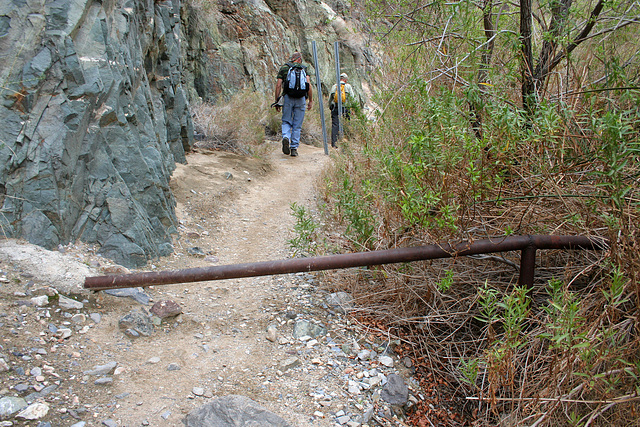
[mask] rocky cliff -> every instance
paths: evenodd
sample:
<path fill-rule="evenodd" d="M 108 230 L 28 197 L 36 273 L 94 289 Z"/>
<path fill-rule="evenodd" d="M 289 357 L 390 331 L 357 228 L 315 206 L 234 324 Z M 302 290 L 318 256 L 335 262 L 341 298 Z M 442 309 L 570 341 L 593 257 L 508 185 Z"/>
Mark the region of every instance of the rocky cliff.
<path fill-rule="evenodd" d="M 379 65 L 376 54 L 368 41 L 358 30 L 358 18 L 353 7 L 342 0 L 326 2 L 315 0 L 254 0 L 238 1 L 220 0 L 216 3 L 198 2 L 194 0 L 183 7 L 183 21 L 187 38 L 184 71 L 187 80 L 196 93 L 190 95 L 214 102 L 226 98 L 241 89 L 249 89 L 264 93 L 270 97 L 274 89 L 275 75 L 280 65 L 287 60 L 294 50 L 301 51 L 305 62 L 309 67 L 314 85 L 316 72 L 313 62 L 312 41 L 316 42 L 321 82 L 325 93 L 335 81 L 335 66 L 334 43 L 339 41 L 341 68 L 350 75 L 350 83 L 358 89 L 363 101 L 367 101 L 369 89 L 369 73 Z"/>
<path fill-rule="evenodd" d="M 343 13 L 347 9 L 339 2 L 268 0 L 220 1 L 193 0 L 183 3 L 178 0 L 10 0 L 0 3 L 0 167 L 0 235 L 21 238 L 50 249 L 77 240 L 98 244 L 102 254 L 126 266 L 142 266 L 150 259 L 172 253 L 172 235 L 177 233 L 174 199 L 168 185 L 176 162 L 184 162 L 193 140 L 193 127 L 188 103 L 196 97 L 209 102 L 222 102 L 233 93 L 249 88 L 271 97 L 277 68 L 293 50 L 301 50 L 309 64 L 312 60 L 311 43 L 316 40 L 323 87 L 331 85 L 334 74 L 333 42 L 341 41 L 341 65 L 364 97 L 367 90 L 367 77 L 374 55 Z"/>

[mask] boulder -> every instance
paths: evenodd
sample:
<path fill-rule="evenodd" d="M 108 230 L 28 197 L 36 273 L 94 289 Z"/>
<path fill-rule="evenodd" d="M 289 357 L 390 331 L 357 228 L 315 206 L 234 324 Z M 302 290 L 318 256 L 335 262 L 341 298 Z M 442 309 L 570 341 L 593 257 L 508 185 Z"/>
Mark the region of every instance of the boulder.
<path fill-rule="evenodd" d="M 169 179 L 176 162 L 185 162 L 185 150 L 191 146 L 193 132 L 189 107 L 181 79 L 180 21 L 175 17 L 180 3 L 172 1 L 132 0 L 112 9 L 113 4 L 78 0 L 60 0 L 53 2 L 1 2 L 0 10 L 3 21 L 0 51 L 8 54 L 0 64 L 3 86 L 0 108 L 0 206 L 0 229 L 5 236 L 19 238 L 48 249 L 77 240 L 99 244 L 104 255 L 127 267 L 143 266 L 149 258 L 171 254 L 172 233 L 176 233 L 175 201 L 169 186 Z"/>
<path fill-rule="evenodd" d="M 215 400 L 192 411 L 186 416 L 183 422 L 187 427 L 222 427 L 233 426 L 256 427 L 294 427 L 282 418 L 267 410 L 257 403 L 246 397 L 237 395 L 231 395 L 215 399 Z"/>
<path fill-rule="evenodd" d="M 177 162 L 186 164 L 186 155 L 195 141 L 190 103 L 194 101 L 223 102 L 239 92 L 256 92 L 266 99 L 272 98 L 277 70 L 295 50 L 301 50 L 314 86 L 319 78 L 325 96 L 335 80 L 334 41 L 340 41 L 340 63 L 365 106 L 370 72 L 381 63 L 370 41 L 359 34 L 357 24 L 345 17 L 353 13 L 340 1 L 330 3 L 343 13 L 335 12 L 328 3 L 304 0 L 232 2 L 195 2 L 139 0 L 120 2 L 97 2 L 86 0 L 60 0 L 52 1 L 0 1 L 0 51 L 5 54 L 0 64 L 0 123 L 0 236 L 22 239 L 48 249 L 79 240 L 100 245 L 99 253 L 128 268 L 143 267 L 149 260 L 173 253 L 172 239 L 177 232 L 176 204 L 169 183 Z M 317 42 L 318 68 L 313 62 L 313 42 Z"/>
<path fill-rule="evenodd" d="M 80 261 L 59 252 L 45 249 L 39 246 L 11 239 L 0 240 L 0 260 L 16 266 L 21 270 L 29 271 L 40 284 L 56 289 L 59 293 L 70 294 L 80 294 L 84 292 L 84 281 L 87 276 L 98 275 L 96 272 Z"/>

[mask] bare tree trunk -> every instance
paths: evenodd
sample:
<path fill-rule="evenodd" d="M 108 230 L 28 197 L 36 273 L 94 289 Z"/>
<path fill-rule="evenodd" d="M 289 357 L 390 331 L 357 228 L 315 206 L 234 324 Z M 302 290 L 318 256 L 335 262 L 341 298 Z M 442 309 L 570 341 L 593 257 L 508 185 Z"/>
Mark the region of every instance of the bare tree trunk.
<path fill-rule="evenodd" d="M 550 72 L 580 44 L 585 41 L 596 23 L 598 18 L 604 7 L 605 0 L 599 0 L 592 11 L 581 32 L 561 51 L 558 47 L 558 38 L 566 29 L 568 15 L 572 4 L 572 0 L 558 0 L 552 9 L 552 17 L 550 26 L 548 30 L 549 36 L 545 38 L 538 61 L 534 70 L 531 39 L 532 35 L 532 11 L 531 0 L 521 0 L 520 7 L 520 37 L 522 45 L 521 50 L 523 58 L 522 83 L 522 101 L 525 112 L 530 116 L 536 110 L 539 95 L 538 91 L 542 87 Z"/>
<path fill-rule="evenodd" d="M 480 93 L 481 102 L 483 105 L 486 98 L 486 85 L 489 81 L 489 69 L 494 48 L 495 27 L 493 21 L 493 0 L 485 0 L 483 7 L 483 24 L 486 41 L 486 48 L 482 51 L 480 67 L 478 71 L 477 80 Z M 481 107 L 472 101 L 470 105 L 472 127 L 477 138 L 482 138 L 482 116 Z"/>
<path fill-rule="evenodd" d="M 520 0 L 520 32 L 521 50 L 523 63 L 522 70 L 522 83 L 521 90 L 523 107 L 528 116 L 535 110 L 537 104 L 536 97 L 536 91 L 533 73 L 532 34 L 532 0 Z"/>
<path fill-rule="evenodd" d="M 533 78 L 536 90 L 539 90 L 547 76 L 551 70 L 550 65 L 550 61 L 557 51 L 558 45 L 557 39 L 565 29 L 569 9 L 573 0 L 557 0 L 552 8 L 552 17 L 550 26 L 548 30 L 549 36 L 545 37 L 538 61 L 533 74 Z"/>

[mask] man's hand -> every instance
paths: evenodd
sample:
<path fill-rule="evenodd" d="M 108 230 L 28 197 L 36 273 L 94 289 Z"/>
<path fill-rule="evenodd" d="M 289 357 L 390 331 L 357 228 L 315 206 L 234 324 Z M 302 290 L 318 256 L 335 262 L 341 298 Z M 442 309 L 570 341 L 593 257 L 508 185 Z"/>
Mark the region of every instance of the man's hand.
<path fill-rule="evenodd" d="M 275 108 L 277 112 L 280 112 L 282 107 L 280 105 L 276 105 Z"/>
<path fill-rule="evenodd" d="M 312 106 L 312 100 L 309 100 L 307 106 L 307 110 L 311 110 Z"/>

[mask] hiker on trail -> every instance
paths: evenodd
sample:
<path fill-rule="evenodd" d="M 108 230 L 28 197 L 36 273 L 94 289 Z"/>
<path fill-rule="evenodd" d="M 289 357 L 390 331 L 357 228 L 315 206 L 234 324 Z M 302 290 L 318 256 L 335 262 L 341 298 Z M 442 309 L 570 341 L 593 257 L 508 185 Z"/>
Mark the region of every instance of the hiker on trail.
<path fill-rule="evenodd" d="M 331 146 L 337 149 L 337 140 L 339 136 L 339 122 L 338 101 L 338 93 L 341 95 L 342 113 L 342 117 L 349 119 L 350 117 L 348 106 L 355 100 L 355 94 L 351 85 L 348 82 L 348 76 L 345 72 L 340 75 L 340 91 L 338 92 L 337 85 L 338 84 L 334 84 L 330 92 L 330 103 L 329 107 L 331 111 L 331 120 L 332 124 L 331 131 Z"/>
<path fill-rule="evenodd" d="M 296 51 L 291 56 L 289 61 L 281 66 L 277 75 L 277 79 L 275 91 L 275 107 L 278 113 L 282 107 L 282 123 L 281 127 L 282 135 L 282 150 L 285 155 L 298 156 L 297 150 L 300 142 L 301 130 L 305 114 L 305 109 L 311 109 L 312 105 L 312 93 L 310 80 L 307 74 L 307 66 L 302 64 L 302 55 Z M 278 106 L 282 92 L 284 104 Z"/>

